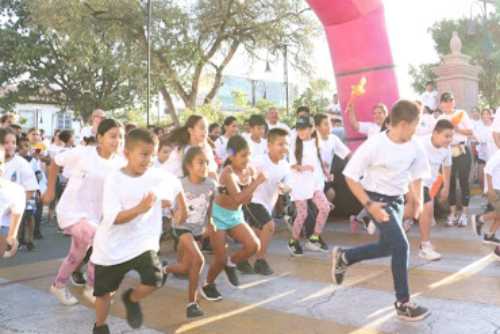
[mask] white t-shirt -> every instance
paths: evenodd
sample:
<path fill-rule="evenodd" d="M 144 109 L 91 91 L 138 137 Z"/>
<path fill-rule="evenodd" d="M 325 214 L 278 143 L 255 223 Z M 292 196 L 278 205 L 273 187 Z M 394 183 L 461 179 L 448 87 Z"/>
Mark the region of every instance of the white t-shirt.
<path fill-rule="evenodd" d="M 322 162 L 328 165 L 328 171 L 332 170 L 331 169 L 332 163 L 335 155 L 339 156 L 341 159 L 345 159 L 350 153 L 350 149 L 334 134 L 330 134 L 328 139 L 324 140 L 320 138 L 319 143 L 320 152 L 322 160 Z"/>
<path fill-rule="evenodd" d="M 112 171 L 125 165 L 126 161 L 117 154 L 108 160 L 103 158 L 98 154 L 96 146 L 80 146 L 57 154 L 54 160 L 57 165 L 63 167 L 68 173 L 70 177 L 66 187 L 56 208 L 56 211 L 60 228 L 64 229 L 84 219 L 93 224 L 97 225 L 101 219 L 102 213 L 102 198 L 104 181 L 107 175 Z"/>
<path fill-rule="evenodd" d="M 215 142 L 215 154 L 217 158 L 221 163 L 225 162 L 228 156 L 227 149 L 227 145 L 229 140 L 226 136 L 222 135 Z"/>
<path fill-rule="evenodd" d="M 35 191 L 39 190 L 38 182 L 34 172 L 33 171 L 30 164 L 25 159 L 21 157 L 16 154 L 10 160 L 5 163 L 5 167 L 4 171 L 3 178 L 15 183 L 19 185 L 23 188 L 25 192 Z M 10 226 L 10 215 L 2 215 L 1 226 Z"/>
<path fill-rule="evenodd" d="M 174 180 L 180 183 L 178 179 L 170 177 L 159 169 L 149 168 L 143 175 L 136 177 L 127 176 L 122 170 L 117 170 L 109 174 L 104 184 L 103 201 L 103 219 L 96 232 L 91 260 L 94 264 L 109 266 L 126 262 L 138 256 L 147 251 L 159 251 L 159 241 L 162 230 L 162 200 L 167 200 L 173 203 L 175 199 L 172 184 Z M 116 217 L 121 212 L 137 206 L 144 197 L 151 192 L 155 193 L 157 200 L 150 210 L 123 224 L 115 224 Z"/>
<path fill-rule="evenodd" d="M 345 176 L 362 183 L 364 190 L 378 193 L 389 196 L 399 196 L 405 194 L 408 190 L 409 183 L 418 179 L 425 179 L 430 177 L 430 167 L 421 144 L 414 138 L 405 143 L 396 143 L 391 140 L 385 131 L 365 141 L 355 152 L 343 172 Z"/>
<path fill-rule="evenodd" d="M 325 179 L 322 167 L 318 155 L 318 150 L 316 146 L 316 139 L 313 138 L 307 141 L 303 141 L 303 154 L 301 166 L 304 166 L 308 165 L 313 167 L 314 171 L 299 172 L 293 169 L 291 171 L 289 184 L 292 189 L 291 194 L 291 200 L 306 200 L 311 199 L 316 191 L 323 191 Z M 290 155 L 290 165 L 296 165 L 297 163 L 295 155 L 295 149 L 296 143 L 294 140 L 291 146 Z"/>
<path fill-rule="evenodd" d="M 499 112 L 500 110 L 498 110 L 493 120 L 492 127 L 494 132 L 500 133 L 500 116 Z"/>
<path fill-rule="evenodd" d="M 438 92 L 435 90 L 434 90 L 430 92 L 426 91 L 421 95 L 421 99 L 424 106 L 426 106 L 432 110 L 432 111 L 436 110 L 436 109 L 438 105 Z"/>
<path fill-rule="evenodd" d="M 289 163 L 284 159 L 275 164 L 267 154 L 257 157 L 253 164 L 256 169 L 265 173 L 267 177 L 266 181 L 257 187 L 257 188 L 253 195 L 251 202 L 263 205 L 268 211 L 271 214 L 279 195 L 279 187 L 280 183 L 286 184 L 289 180 L 291 172 Z"/>
<path fill-rule="evenodd" d="M 419 138 L 425 151 L 430 167 L 430 177 L 423 179 L 423 185 L 429 188 L 431 188 L 433 184 L 438 177 L 441 166 L 447 167 L 451 167 L 452 162 L 451 151 L 449 147 L 443 148 L 438 148 L 433 145 L 431 140 L 432 136 L 427 136 Z"/>
<path fill-rule="evenodd" d="M 377 134 L 380 133 L 381 129 L 381 127 L 374 123 L 370 122 L 358 122 L 359 124 L 359 132 L 364 134 L 369 138 L 372 136 Z"/>
<path fill-rule="evenodd" d="M 188 151 L 191 146 L 187 146 L 182 149 L 177 148 L 172 151 L 169 156 L 166 162 L 165 162 L 158 167 L 166 169 L 165 170 L 179 178 L 182 178 L 184 175 L 182 168 L 182 164 L 184 155 Z M 209 161 L 208 170 L 211 173 L 217 173 L 217 164 L 215 161 L 213 150 L 208 145 L 204 149 L 206 155 Z"/>
<path fill-rule="evenodd" d="M 493 186 L 495 190 L 500 190 L 500 150 L 499 150 L 495 152 L 495 153 L 491 158 L 486 164 L 484 169 L 485 175 L 490 175 L 492 176 L 492 180 Z M 486 184 L 486 189 L 487 187 L 487 182 L 485 182 Z"/>
<path fill-rule="evenodd" d="M 484 161 L 488 161 L 493 155 L 497 150 L 493 135 L 493 125 L 487 126 L 482 123 L 475 127 L 473 131 L 476 138 L 479 144 L 477 149 L 478 151 L 478 158 Z"/>
<path fill-rule="evenodd" d="M 281 122 L 277 122 L 277 123 L 273 125 L 268 122 L 267 123 L 268 130 L 270 130 L 276 128 L 280 128 L 285 130 L 289 132 L 290 134 L 291 130 L 286 124 Z"/>
<path fill-rule="evenodd" d="M 19 185 L 4 178 L 0 177 L 0 217 L 2 217 L 2 222 L 1 220 L 0 225 L 6 227 L 10 226 L 10 220 L 11 214 L 17 214 L 22 215 L 25 209 L 26 197 L 25 190 Z"/>
<path fill-rule="evenodd" d="M 93 129 L 92 126 L 87 126 L 82 129 L 80 133 L 80 139 L 83 140 L 85 138 L 91 137 L 95 137 L 97 135 L 93 133 Z"/>
<path fill-rule="evenodd" d="M 431 135 L 434 129 L 437 122 L 437 120 L 430 114 L 424 113 L 421 117 L 415 133 L 418 136 L 426 136 Z"/>
<path fill-rule="evenodd" d="M 267 140 L 265 139 L 261 139 L 259 143 L 258 143 L 253 140 L 252 139 L 250 134 L 243 135 L 249 146 L 251 153 L 251 160 L 252 162 L 259 157 L 263 155 L 267 154 Z"/>
<path fill-rule="evenodd" d="M 473 130 L 473 126 L 471 121 L 466 111 L 460 110 L 455 110 L 454 112 L 449 115 L 447 114 L 443 114 L 438 117 L 438 120 L 445 119 L 450 121 L 454 118 L 452 117 L 458 116 L 458 114 L 463 112 L 463 116 L 460 123 L 457 125 L 458 129 L 465 130 Z M 468 138 L 467 136 L 457 133 L 459 132 L 454 131 L 453 139 L 452 141 L 452 145 L 456 145 L 457 144 L 466 142 Z"/>

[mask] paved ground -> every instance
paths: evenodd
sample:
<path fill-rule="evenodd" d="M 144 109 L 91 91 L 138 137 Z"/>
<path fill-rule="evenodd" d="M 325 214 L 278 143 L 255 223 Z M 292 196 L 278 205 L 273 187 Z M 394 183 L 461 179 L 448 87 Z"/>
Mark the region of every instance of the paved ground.
<path fill-rule="evenodd" d="M 166 286 L 144 302 L 145 328 L 135 331 L 131 330 L 123 319 L 124 311 L 119 299 L 112 307 L 111 329 L 113 333 L 235 333 L 244 334 L 291 333 L 344 333 L 348 334 L 373 333 L 435 333 L 439 334 L 472 333 L 500 333 L 500 262 L 492 253 L 492 247 L 486 246 L 472 236 L 470 229 L 446 228 L 438 225 L 433 231 L 435 247 L 445 255 L 441 261 L 430 263 L 416 257 L 418 233 L 415 227 L 410 233 L 412 248 L 410 279 L 411 289 L 416 301 L 430 307 L 434 313 L 427 319 L 417 324 L 407 324 L 396 319 L 392 308 L 393 296 L 392 279 L 387 259 L 370 261 L 350 268 L 345 285 L 340 288 L 331 284 L 329 254 L 306 253 L 303 258 L 290 258 L 286 248 L 287 230 L 282 228 L 270 248 L 270 262 L 277 274 L 268 278 L 254 275 L 242 276 L 243 285 L 238 289 L 231 289 L 221 276 L 218 285 L 225 300 L 215 303 L 200 301 L 207 316 L 190 322 L 185 317 L 187 281 L 170 278 Z M 48 292 L 48 288 L 69 245 L 69 239 L 56 232 L 54 226 L 45 226 L 45 239 L 37 243 L 36 252 L 22 252 L 13 260 L 0 260 L 0 333 L 90 333 L 94 318 L 93 309 L 83 301 L 80 305 L 72 307 L 60 306 Z M 375 239 L 365 234 L 351 234 L 347 224 L 336 222 L 328 225 L 324 236 L 330 245 L 352 246 Z M 174 262 L 170 243 L 161 248 L 163 256 Z M 123 284 L 122 290 L 136 283 L 136 276 L 132 273 Z M 71 288 L 80 299 L 81 288 Z M 473 206 L 478 207 L 477 197 Z"/>

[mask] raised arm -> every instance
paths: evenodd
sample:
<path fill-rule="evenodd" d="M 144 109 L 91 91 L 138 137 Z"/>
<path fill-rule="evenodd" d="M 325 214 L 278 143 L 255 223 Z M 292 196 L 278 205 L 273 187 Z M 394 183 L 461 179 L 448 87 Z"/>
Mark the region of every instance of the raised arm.
<path fill-rule="evenodd" d="M 359 122 L 355 113 L 354 104 L 353 102 L 349 102 L 348 106 L 347 104 L 347 109 L 349 121 L 351 126 L 354 130 L 358 132 L 360 127 Z"/>

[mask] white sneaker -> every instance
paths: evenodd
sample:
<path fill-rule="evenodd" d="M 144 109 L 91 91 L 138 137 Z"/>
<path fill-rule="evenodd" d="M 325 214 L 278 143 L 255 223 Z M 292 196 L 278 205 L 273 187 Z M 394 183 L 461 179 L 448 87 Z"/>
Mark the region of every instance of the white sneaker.
<path fill-rule="evenodd" d="M 371 219 L 368 225 L 367 230 L 368 234 L 372 235 L 376 233 L 377 228 L 375 224 Z"/>
<path fill-rule="evenodd" d="M 433 216 L 431 226 L 433 227 L 437 225 L 437 223 L 434 217 Z"/>
<path fill-rule="evenodd" d="M 431 261 L 436 261 L 441 259 L 441 254 L 437 252 L 433 249 L 432 245 L 428 246 L 421 246 L 418 256 L 426 260 Z"/>
<path fill-rule="evenodd" d="M 449 227 L 452 227 L 456 225 L 457 221 L 456 217 L 452 215 L 449 215 L 447 219 L 447 223 L 445 224 Z"/>
<path fill-rule="evenodd" d="M 75 298 L 67 288 L 68 287 L 58 288 L 53 285 L 51 285 L 50 290 L 50 291 L 63 305 L 70 306 L 77 304 L 78 304 L 79 301 Z"/>
<path fill-rule="evenodd" d="M 321 251 L 321 246 L 308 240 L 305 243 L 305 248 L 311 251 L 317 252 Z"/>
<path fill-rule="evenodd" d="M 86 286 L 83 291 L 82 296 L 86 300 L 92 304 L 95 304 L 96 300 L 96 298 L 94 295 L 94 290 L 92 287 Z"/>
<path fill-rule="evenodd" d="M 466 227 L 468 224 L 468 219 L 467 215 L 463 214 L 461 214 L 460 218 L 459 216 L 458 224 L 457 222 L 458 227 Z"/>

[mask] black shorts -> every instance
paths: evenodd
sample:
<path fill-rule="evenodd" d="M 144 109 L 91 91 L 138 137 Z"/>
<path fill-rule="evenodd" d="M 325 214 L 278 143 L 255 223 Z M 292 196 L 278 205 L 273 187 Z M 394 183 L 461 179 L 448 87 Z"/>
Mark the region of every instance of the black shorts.
<path fill-rule="evenodd" d="M 334 182 L 332 181 L 327 181 L 329 182 L 325 182 L 324 190 L 325 194 L 329 189 L 334 189 Z"/>
<path fill-rule="evenodd" d="M 245 220 L 251 227 L 261 230 L 266 224 L 272 221 L 271 215 L 268 211 L 263 205 L 256 203 L 247 203 L 249 204 L 243 205 L 243 209 Z"/>
<path fill-rule="evenodd" d="M 140 276 L 141 284 L 149 286 L 161 287 L 163 282 L 163 270 L 162 265 L 156 252 L 154 251 L 146 251 L 140 255 L 126 262 L 117 265 L 107 266 L 95 265 L 95 273 L 94 296 L 99 297 L 117 290 L 128 272 L 134 270 L 138 272 Z"/>
<path fill-rule="evenodd" d="M 182 235 L 188 233 L 192 235 L 195 240 L 196 241 L 200 242 L 203 238 L 203 235 L 196 235 L 198 236 L 193 235 L 192 231 L 186 229 L 178 228 L 172 228 L 171 233 L 172 237 L 173 237 L 175 242 L 177 243 Z"/>
<path fill-rule="evenodd" d="M 425 204 L 432 201 L 432 197 L 431 199 L 430 194 L 429 188 L 424 186 L 423 189 L 423 203 Z"/>

